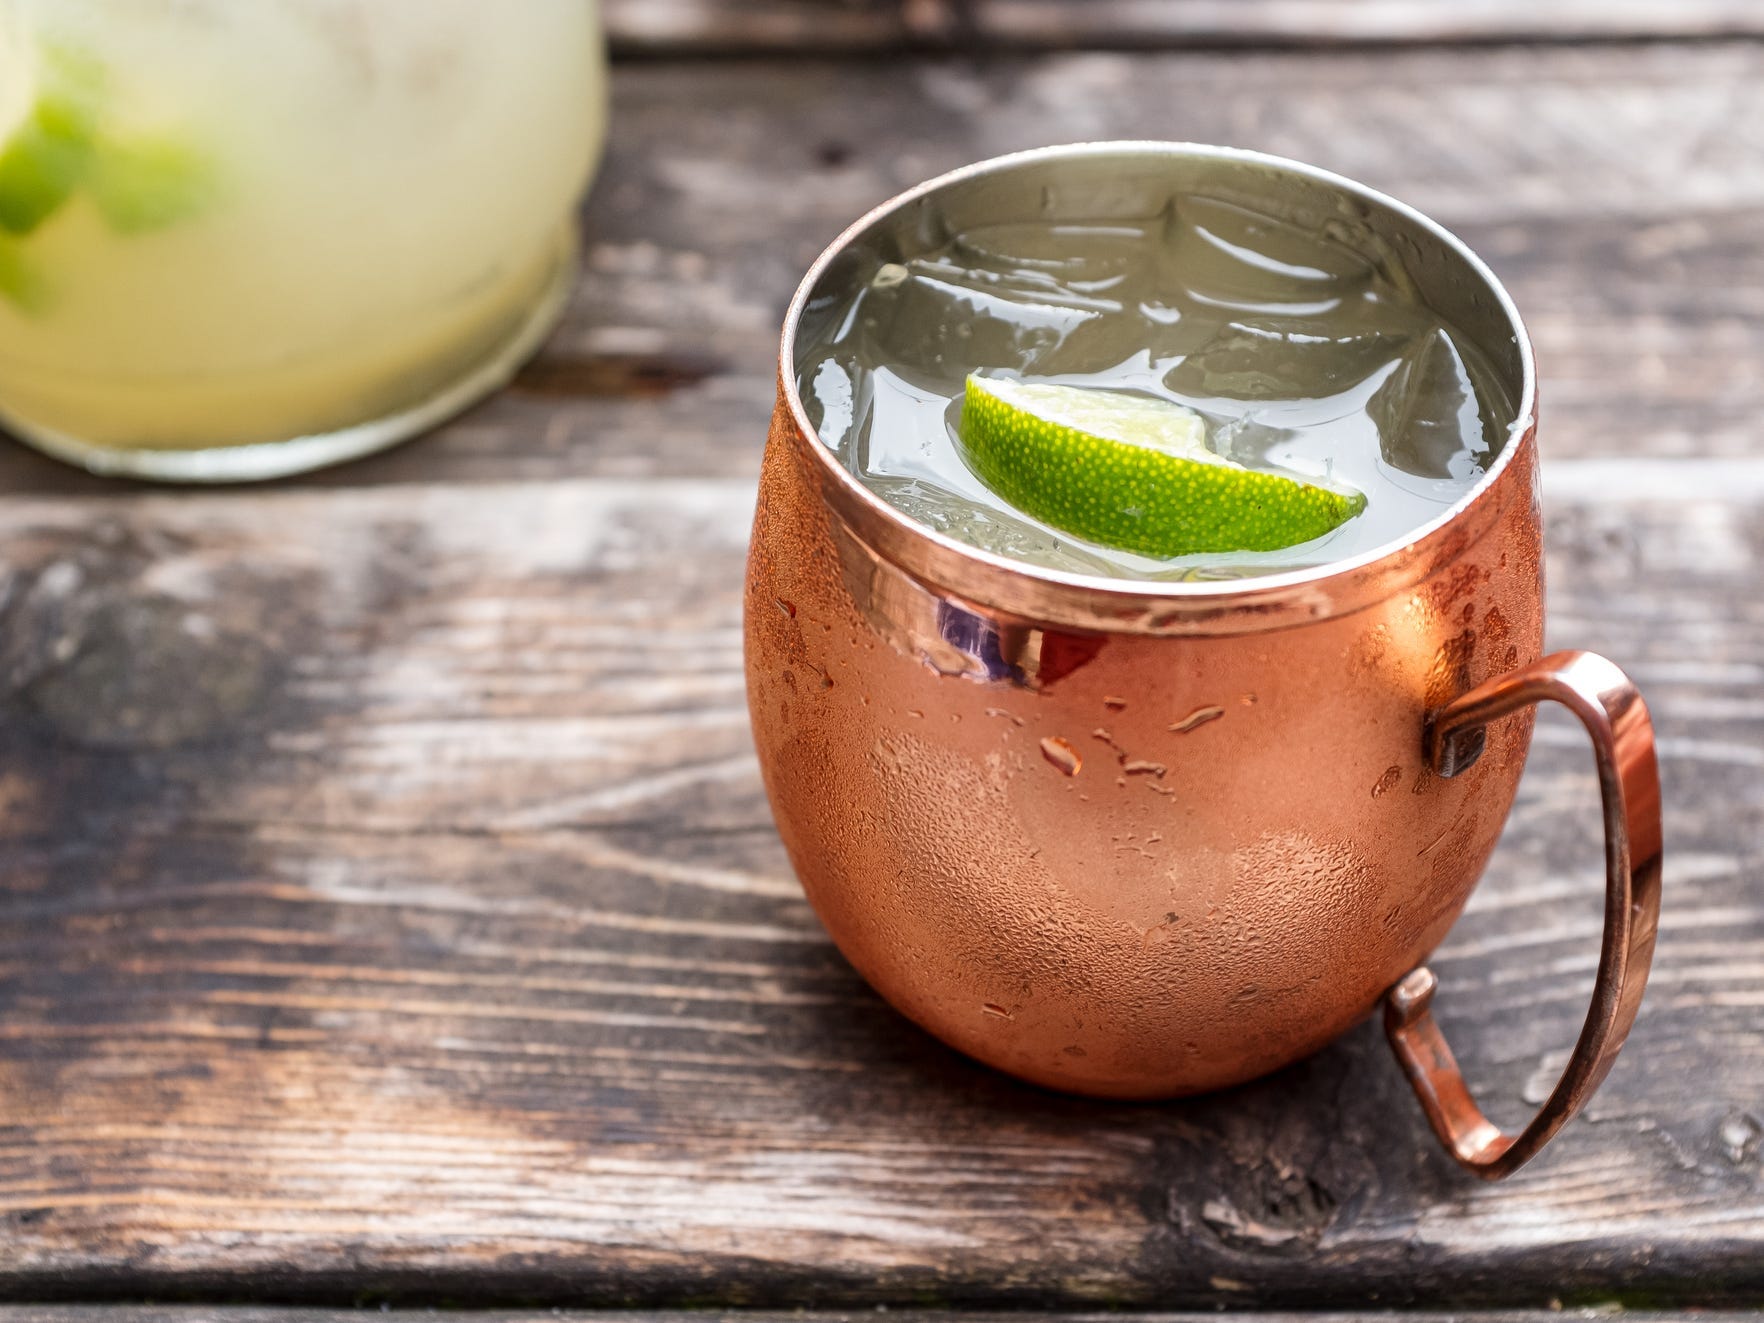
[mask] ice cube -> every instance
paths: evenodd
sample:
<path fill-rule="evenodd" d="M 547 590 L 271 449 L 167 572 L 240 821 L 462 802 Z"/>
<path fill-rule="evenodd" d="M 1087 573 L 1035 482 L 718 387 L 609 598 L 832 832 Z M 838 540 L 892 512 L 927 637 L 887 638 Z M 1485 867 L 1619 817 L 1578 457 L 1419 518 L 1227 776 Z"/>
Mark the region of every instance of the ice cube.
<path fill-rule="evenodd" d="M 1400 356 L 1407 338 L 1397 330 L 1374 327 L 1345 329 L 1306 318 L 1266 318 L 1231 320 L 1198 349 L 1165 373 L 1167 387 L 1190 397 L 1248 400 L 1321 399 L 1339 394 L 1359 384 Z"/>
<path fill-rule="evenodd" d="M 982 507 L 973 500 L 927 480 L 871 477 L 866 484 L 888 503 L 919 522 L 984 551 L 1074 573 L 1110 577 L 1120 574 L 1105 558 L 1082 549 L 1063 536 L 995 508 Z"/>
<path fill-rule="evenodd" d="M 805 413 L 825 444 L 843 455 L 855 437 L 859 419 L 857 378 L 862 371 L 825 351 L 807 364 L 800 374 L 800 391 Z"/>
<path fill-rule="evenodd" d="M 1304 434 L 1299 430 L 1270 424 L 1252 412 L 1216 424 L 1211 428 L 1209 441 L 1212 449 L 1221 456 L 1249 468 L 1266 469 L 1278 466 L 1285 454 Z"/>
<path fill-rule="evenodd" d="M 1044 373 L 1053 354 L 1118 307 L 1113 301 L 1072 290 L 1048 273 L 1025 269 L 1004 272 L 962 267 L 946 260 L 921 258 L 884 267 L 861 295 L 853 318 L 839 335 L 863 360 L 957 379 L 973 368 Z"/>
<path fill-rule="evenodd" d="M 944 473 L 962 474 L 966 472 L 944 418 L 953 405 L 938 383 L 915 380 L 915 375 L 887 367 L 876 367 L 867 374 L 868 400 L 856 443 L 859 464 L 864 475 L 911 479 L 940 480 Z"/>
<path fill-rule="evenodd" d="M 1445 330 L 1436 328 L 1412 346 L 1396 369 L 1371 396 L 1366 409 L 1377 425 L 1381 452 L 1386 462 L 1403 472 L 1430 479 L 1465 479 L 1485 470 L 1498 442 L 1487 435 L 1474 383 L 1459 348 Z"/>
<path fill-rule="evenodd" d="M 1049 224 L 1043 222 L 1003 223 L 971 228 L 954 237 L 946 257 L 963 268 L 997 271 L 1038 271 L 1051 276 L 1067 289 L 1083 293 L 1118 287 L 1147 264 L 1162 222 L 1130 222 Z"/>
<path fill-rule="evenodd" d="M 1181 198 L 1168 223 L 1161 258 L 1160 285 L 1181 290 L 1189 299 L 1227 309 L 1276 314 L 1286 311 L 1326 312 L 1368 287 L 1376 270 L 1366 255 L 1304 228 L 1213 198 Z"/>

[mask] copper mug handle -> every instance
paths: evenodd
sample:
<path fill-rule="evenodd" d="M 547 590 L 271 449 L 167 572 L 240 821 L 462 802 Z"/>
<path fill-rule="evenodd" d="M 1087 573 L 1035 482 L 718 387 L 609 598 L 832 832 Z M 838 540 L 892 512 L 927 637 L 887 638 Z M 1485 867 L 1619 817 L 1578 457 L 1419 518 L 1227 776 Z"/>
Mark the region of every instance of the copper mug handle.
<path fill-rule="evenodd" d="M 1481 1113 L 1430 1010 L 1438 979 L 1424 966 L 1413 970 L 1390 990 L 1385 1001 L 1385 1032 L 1437 1136 L 1459 1163 L 1483 1178 L 1501 1179 L 1525 1164 L 1577 1113 L 1609 1071 L 1635 1019 L 1652 959 L 1659 912 L 1662 846 L 1659 785 L 1651 720 L 1639 690 L 1616 665 L 1593 653 L 1564 650 L 1475 687 L 1430 715 L 1424 739 L 1427 758 L 1440 775 L 1450 777 L 1466 769 L 1481 752 L 1486 723 L 1546 699 L 1561 703 L 1579 717 L 1592 740 L 1603 805 L 1607 885 L 1602 947 L 1590 1009 L 1572 1054 L 1556 1086 L 1529 1124 L 1515 1136 L 1503 1132 Z"/>

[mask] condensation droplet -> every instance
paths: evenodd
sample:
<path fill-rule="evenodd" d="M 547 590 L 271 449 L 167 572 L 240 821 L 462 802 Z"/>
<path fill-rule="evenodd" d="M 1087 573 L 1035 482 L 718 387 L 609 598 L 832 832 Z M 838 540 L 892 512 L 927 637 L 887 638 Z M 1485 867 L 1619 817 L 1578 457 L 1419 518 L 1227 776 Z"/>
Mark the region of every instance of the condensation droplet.
<path fill-rule="evenodd" d="M 1402 771 L 1399 765 L 1391 765 L 1381 776 L 1371 789 L 1371 797 L 1377 798 L 1395 788 L 1402 779 Z"/>
<path fill-rule="evenodd" d="M 1045 759 L 1058 770 L 1068 777 L 1075 776 L 1080 772 L 1083 762 L 1082 755 L 1067 741 L 1059 737 L 1044 737 L 1039 743 Z"/>
<path fill-rule="evenodd" d="M 1210 722 L 1221 718 L 1224 714 L 1224 707 L 1213 705 L 1198 708 L 1177 722 L 1167 727 L 1173 733 L 1188 733 Z"/>
<path fill-rule="evenodd" d="M 1758 1151 L 1760 1140 L 1764 1138 L 1764 1124 L 1749 1112 L 1729 1112 L 1719 1124 L 1716 1136 L 1729 1162 L 1738 1165 L 1746 1162 Z"/>

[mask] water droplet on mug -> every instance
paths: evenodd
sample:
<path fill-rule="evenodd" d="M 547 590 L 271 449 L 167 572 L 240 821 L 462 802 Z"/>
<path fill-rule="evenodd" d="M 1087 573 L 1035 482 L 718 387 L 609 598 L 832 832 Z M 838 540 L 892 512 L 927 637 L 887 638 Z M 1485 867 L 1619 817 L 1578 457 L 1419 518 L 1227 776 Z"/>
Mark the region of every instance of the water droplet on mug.
<path fill-rule="evenodd" d="M 1173 733 L 1187 733 L 1223 716 L 1225 711 L 1222 707 L 1214 705 L 1197 708 L 1179 721 L 1171 724 L 1168 728 Z"/>
<path fill-rule="evenodd" d="M 1083 760 L 1081 754 L 1067 741 L 1058 737 L 1045 737 L 1039 743 L 1045 759 L 1058 770 L 1068 777 L 1077 775 L 1081 769 Z"/>

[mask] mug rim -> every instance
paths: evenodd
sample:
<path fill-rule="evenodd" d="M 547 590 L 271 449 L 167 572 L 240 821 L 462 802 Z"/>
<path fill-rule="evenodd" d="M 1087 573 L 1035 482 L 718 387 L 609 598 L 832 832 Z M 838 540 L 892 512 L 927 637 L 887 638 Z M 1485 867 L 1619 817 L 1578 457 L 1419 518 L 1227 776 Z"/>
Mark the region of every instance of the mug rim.
<path fill-rule="evenodd" d="M 932 177 L 881 202 L 847 226 L 812 262 L 787 307 L 780 340 L 780 397 L 806 449 L 814 453 L 823 489 L 855 502 L 864 522 L 899 548 L 916 541 L 937 551 L 936 562 L 945 567 L 967 562 L 987 575 L 1013 575 L 1057 594 L 1074 593 L 1120 604 L 1122 620 L 1158 603 L 1202 608 L 1207 616 L 1247 601 L 1273 601 L 1345 582 L 1414 551 L 1490 499 L 1535 428 L 1537 399 L 1535 355 L 1530 338 L 1511 295 L 1483 259 L 1451 230 L 1413 206 L 1344 175 L 1286 157 L 1243 148 L 1178 141 L 1131 139 L 1054 144 L 986 158 Z M 1497 459 L 1464 494 L 1434 517 L 1398 537 L 1357 555 L 1280 573 L 1214 581 L 1174 581 L 1077 574 L 985 551 L 914 520 L 867 489 L 838 459 L 809 420 L 795 378 L 796 335 L 811 294 L 833 261 L 876 223 L 949 186 L 1036 162 L 1133 155 L 1165 158 L 1226 160 L 1291 174 L 1387 210 L 1430 235 L 1465 264 L 1495 299 L 1514 341 L 1522 373 L 1513 418 Z M 939 586 L 962 591 L 963 584 L 946 582 Z M 1044 609 L 1047 593 L 1033 594 Z"/>

